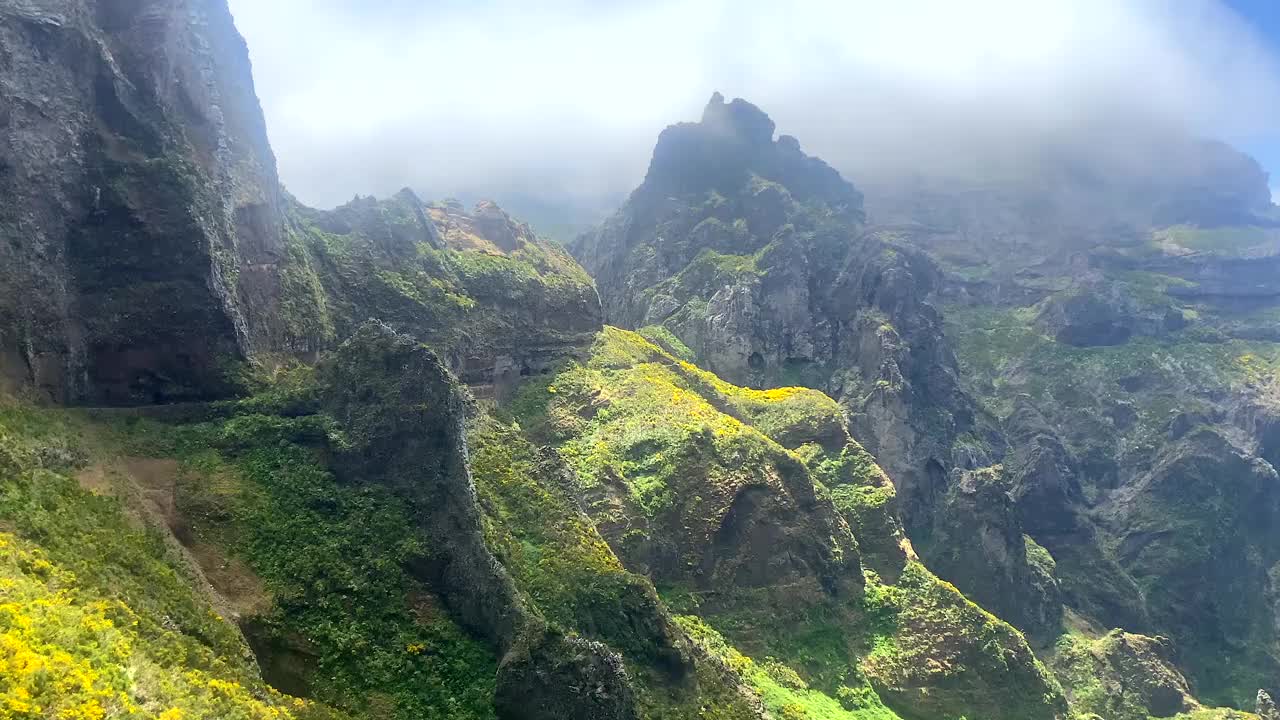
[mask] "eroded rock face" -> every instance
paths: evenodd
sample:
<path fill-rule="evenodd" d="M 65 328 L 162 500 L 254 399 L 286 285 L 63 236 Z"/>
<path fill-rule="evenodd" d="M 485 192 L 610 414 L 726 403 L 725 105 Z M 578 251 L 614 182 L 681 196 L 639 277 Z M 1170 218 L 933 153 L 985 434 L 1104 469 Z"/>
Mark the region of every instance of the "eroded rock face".
<path fill-rule="evenodd" d="M 1280 711 L 1271 697 L 1265 690 L 1259 690 L 1257 695 L 1256 706 L 1256 713 L 1261 720 L 1280 720 Z"/>
<path fill-rule="evenodd" d="M 1096 640 L 1073 638 L 1058 648 L 1055 664 L 1075 696 L 1079 711 L 1096 713 L 1107 718 L 1117 720 L 1144 720 L 1150 717 L 1169 717 L 1201 708 L 1192 696 L 1187 680 L 1176 667 L 1174 649 L 1168 638 L 1150 637 L 1116 630 Z"/>
<path fill-rule="evenodd" d="M 530 383 L 519 399 L 520 425 L 567 457 L 577 474 L 567 477 L 596 528 L 630 570 L 650 576 L 671 605 L 718 628 L 744 654 L 775 659 L 816 691 L 838 696 L 843 684 L 865 680 L 861 702 L 885 703 L 903 717 L 1064 718 L 1066 702 L 1019 632 L 977 606 L 921 565 L 901 530 L 895 489 L 871 456 L 848 435 L 841 405 L 818 391 L 797 388 L 763 391 L 736 387 L 676 359 L 636 334 L 606 327 L 586 364 L 571 364 L 544 384 Z M 889 634 L 873 641 L 870 628 Z"/>
<path fill-rule="evenodd" d="M 295 353 L 322 350 L 370 317 L 378 318 L 432 346 L 459 377 L 478 392 L 502 395 L 524 377 L 541 374 L 563 359 L 582 355 L 601 327 L 601 303 L 590 278 L 563 249 L 539 239 L 527 225 L 515 221 L 494 204 L 485 201 L 469 212 L 455 201 L 427 204 L 407 189 L 387 200 L 361 198 L 327 213 L 292 205 L 288 228 L 289 263 L 285 267 L 288 336 Z"/>
<path fill-rule="evenodd" d="M 500 717 L 524 720 L 631 720 L 637 717 L 629 679 L 621 657 L 602 644 L 583 639 L 550 635 L 505 661 L 500 669 L 500 680 L 495 705 Z"/>
<path fill-rule="evenodd" d="M 381 318 L 437 347 L 468 383 L 501 389 L 583 348 L 600 325 L 600 307 L 590 280 L 573 261 L 489 202 L 468 211 L 456 205 L 429 206 L 406 191 L 387 201 L 360 199 L 328 213 L 303 208 L 281 191 L 244 45 L 223 0 L 150 0 L 122 3 L 88 0 L 44 0 L 0 7 L 0 135 L 0 190 L 8 197 L 0 216 L 0 387 L 31 390 L 54 402 L 131 405 L 213 398 L 233 392 L 236 364 L 253 355 L 281 352 L 309 358 L 340 343 L 369 317 Z"/>
<path fill-rule="evenodd" d="M 363 326 L 319 368 L 320 406 L 341 425 L 346 441 L 334 461 L 340 475 L 349 481 L 391 485 L 408 502 L 420 530 L 428 539 L 428 550 L 417 571 L 441 596 L 464 627 L 489 640 L 503 658 L 498 672 L 497 707 L 502 718 L 602 718 L 625 720 L 635 715 L 630 683 L 620 657 L 604 645 L 561 635 L 546 628 L 545 622 L 531 612 L 510 577 L 485 544 L 469 463 L 464 425 L 468 410 L 465 392 L 434 353 L 416 341 L 374 321 Z"/>
<path fill-rule="evenodd" d="M 243 43 L 222 0 L 153 0 L 125 3 L 85 0 L 39 0 L 0 7 L 0 191 L 5 197 L 0 223 L 0 374 L 55 401 L 129 404 L 211 397 L 227 392 L 223 366 L 274 341 L 275 266 L 280 254 L 278 182 Z"/>
<path fill-rule="evenodd" d="M 1021 161 L 968 178 L 914 178 L 896 181 L 862 180 L 870 214 L 903 242 L 926 251 L 941 269 L 940 293 L 949 338 L 957 349 L 965 388 L 998 416 L 1004 449 L 995 442 L 1021 529 L 1051 555 L 1064 604 L 1094 626 L 1169 637 L 1177 650 L 1172 659 L 1206 702 L 1244 708 L 1276 663 L 1274 579 L 1274 536 L 1256 518 L 1269 513 L 1276 494 L 1262 478 L 1271 459 L 1274 365 L 1268 360 L 1275 349 L 1275 264 L 1280 241 L 1264 175 L 1255 161 L 1224 145 L 1185 137 L 1152 136 L 1119 152 L 1028 150 Z M 964 568 L 952 580 L 971 593 L 977 571 Z M 1257 515 L 1239 512 L 1247 504 Z"/>
<path fill-rule="evenodd" d="M 597 279 L 608 322 L 632 328 L 662 324 L 690 347 L 700 365 L 737 384 L 758 386 L 801 384 L 824 389 L 850 407 L 855 435 L 897 482 L 907 528 L 926 527 L 951 467 L 987 465 L 992 459 L 954 452 L 957 437 L 976 428 L 975 409 L 958 388 L 955 361 L 942 339 L 939 318 L 928 300 L 940 276 L 925 255 L 875 238 L 864 232 L 861 194 L 821 160 L 805 155 L 793 137 L 773 138 L 773 123 L 761 110 L 740 99 L 727 104 L 718 94 L 709 102 L 701 122 L 673 125 L 660 136 L 646 180 L 617 215 L 575 242 L 572 250 Z"/>
<path fill-rule="evenodd" d="M 1275 625 L 1262 620 L 1274 618 L 1274 601 L 1267 592 L 1280 554 L 1280 481 L 1271 465 L 1232 445 L 1228 439 L 1213 429 L 1202 427 L 1165 449 L 1152 469 L 1120 492 L 1106 510 L 1106 520 L 1119 540 L 1118 561 L 1141 585 L 1154 620 L 1162 627 L 1174 629 L 1194 671 L 1208 673 L 1206 648 L 1223 646 L 1224 640 L 1237 649 L 1230 659 L 1253 669 L 1259 679 L 1275 673 Z"/>
<path fill-rule="evenodd" d="M 1062 601 L 1051 558 L 1037 567 L 1028 557 L 1028 542 L 1011 493 L 1010 481 L 1001 466 L 962 473 L 952 482 L 936 514 L 930 540 L 936 549 L 930 558 L 931 566 L 941 577 L 964 578 L 971 599 L 1043 642 L 1054 638 L 1061 624 Z"/>

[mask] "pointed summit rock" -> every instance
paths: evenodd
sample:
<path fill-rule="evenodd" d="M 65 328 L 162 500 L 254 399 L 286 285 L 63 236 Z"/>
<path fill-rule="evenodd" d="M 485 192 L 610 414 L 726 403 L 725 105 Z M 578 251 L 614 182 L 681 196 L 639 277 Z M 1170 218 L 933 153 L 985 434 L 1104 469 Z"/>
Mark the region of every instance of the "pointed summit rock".
<path fill-rule="evenodd" d="M 1271 697 L 1265 690 L 1259 690 L 1257 695 L 1256 706 L 1256 713 L 1261 720 L 1280 720 L 1280 711 Z"/>
<path fill-rule="evenodd" d="M 725 194 L 736 193 L 755 176 L 786 186 L 798 201 L 818 200 L 861 220 L 862 196 L 832 168 L 819 159 L 804 155 L 795 137 L 783 136 L 774 142 L 775 124 L 765 112 L 740 97 L 727 103 L 718 91 L 710 99 L 699 122 L 674 124 L 661 133 L 640 194 L 658 200 L 668 195 L 704 192 L 714 190 Z"/>
<path fill-rule="evenodd" d="M 701 123 L 706 128 L 732 136 L 750 145 L 762 146 L 772 142 L 775 125 L 768 115 L 754 105 L 740 98 L 735 99 L 729 103 L 725 103 L 723 96 L 718 92 L 715 92 L 704 110 Z"/>

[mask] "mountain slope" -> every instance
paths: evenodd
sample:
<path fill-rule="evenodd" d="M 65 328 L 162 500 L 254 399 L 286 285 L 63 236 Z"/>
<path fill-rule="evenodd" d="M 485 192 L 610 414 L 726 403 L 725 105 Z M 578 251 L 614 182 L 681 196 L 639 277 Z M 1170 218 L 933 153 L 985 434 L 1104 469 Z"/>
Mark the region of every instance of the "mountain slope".
<path fill-rule="evenodd" d="M 1157 196 L 1160 222 L 1249 223 L 1248 227 L 1159 226 L 1137 244 L 1089 250 L 1087 285 L 1001 283 L 961 276 L 918 226 L 893 232 L 867 225 L 860 193 L 747 102 L 714 97 L 701 120 L 664 131 L 645 182 L 616 216 L 573 246 L 587 268 L 491 204 L 426 203 L 409 191 L 322 211 L 303 207 L 278 186 L 243 47 L 223 0 L 42 0 L 0 6 L 0 184 L 10 196 L 0 220 L 0 713 L 37 718 L 277 718 L 1063 720 L 1073 717 L 1239 717 L 1201 706 L 1196 697 L 1243 706 L 1274 678 L 1274 468 L 1268 227 L 1246 164 L 1229 158 L 1207 182 Z M 1045 391 L 1051 403 L 1020 397 L 1027 388 Z"/>
<path fill-rule="evenodd" d="M 879 191 L 875 202 L 909 223 L 894 227 L 896 238 L 927 250 L 946 269 L 942 286 L 948 334 L 955 341 L 965 385 L 1002 423 L 1011 449 L 1003 468 L 1022 527 L 1052 554 L 1066 602 L 1099 625 L 1172 638 L 1172 657 L 1202 698 L 1239 707 L 1252 706 L 1256 685 L 1270 689 L 1278 670 L 1271 579 L 1280 540 L 1274 533 L 1277 490 L 1270 446 L 1276 349 L 1270 323 L 1277 296 L 1271 282 L 1277 238 L 1264 176 L 1253 161 L 1219 144 L 1189 141 L 1166 148 L 1153 179 L 1120 177 L 1099 182 L 1075 180 L 1053 193 L 1034 181 L 962 191 Z"/>
<path fill-rule="evenodd" d="M 1027 632 L 1049 655 L 1062 630 L 1100 638 L 1105 627 L 1170 635 L 1177 643 L 1166 659 L 1187 671 L 1193 690 L 1218 703 L 1244 707 L 1273 674 L 1268 572 L 1275 550 L 1270 509 L 1278 496 L 1266 458 L 1271 352 L 1262 326 L 1272 295 L 1268 281 L 1271 213 L 1255 163 L 1218 144 L 1187 144 L 1164 161 L 1171 169 L 1160 181 L 1117 175 L 1125 201 L 1096 186 L 1035 184 L 931 191 L 876 188 L 875 205 L 896 225 L 865 225 L 860 194 L 786 136 L 774 141 L 772 122 L 752 105 L 716 96 L 699 123 L 672 126 L 660 137 L 648 178 L 616 216 L 575 243 L 572 250 L 598 278 L 607 319 L 635 328 L 727 377 L 765 389 L 797 381 L 835 393 L 850 412 L 855 434 L 890 472 L 901 498 L 906 531 L 930 567 Z M 1195 558 L 1231 559 L 1198 566 Z M 1216 589 L 1234 587 L 1227 601 Z"/>
<path fill-rule="evenodd" d="M 960 388 L 956 360 L 944 337 L 942 318 L 930 302 L 942 279 L 937 266 L 919 251 L 880 239 L 864 227 L 861 195 L 826 164 L 803 154 L 794 138 L 773 139 L 773 123 L 762 111 L 739 99 L 727 104 L 716 95 L 699 122 L 672 126 L 660 136 L 648 176 L 623 209 L 594 233 L 579 237 L 572 251 L 597 278 L 608 321 L 636 329 L 660 324 L 692 351 L 691 359 L 729 380 L 759 387 L 799 384 L 822 389 L 839 398 L 851 415 L 854 434 L 887 470 L 897 486 L 907 531 L 929 563 L 949 561 L 935 535 L 971 545 L 973 528 L 950 527 L 964 517 L 938 512 L 956 473 L 992 465 L 1004 448 L 988 419 Z M 1053 596 L 1038 592 L 1017 526 L 989 555 L 968 557 L 963 571 L 946 575 L 1024 629 L 1052 634 L 1058 613 Z"/>

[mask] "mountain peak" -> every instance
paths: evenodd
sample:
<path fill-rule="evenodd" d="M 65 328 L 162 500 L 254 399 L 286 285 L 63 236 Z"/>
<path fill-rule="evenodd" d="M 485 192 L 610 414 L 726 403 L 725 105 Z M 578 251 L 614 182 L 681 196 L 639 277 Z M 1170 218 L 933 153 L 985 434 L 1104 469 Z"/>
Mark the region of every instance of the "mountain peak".
<path fill-rule="evenodd" d="M 720 92 L 711 96 L 699 122 L 685 122 L 667 127 L 659 137 L 642 191 L 653 197 L 704 193 L 712 189 L 732 196 L 744 191 L 753 175 L 783 185 L 797 200 L 818 199 L 833 207 L 846 208 L 861 216 L 862 196 L 831 167 L 821 160 L 804 154 L 796 138 L 785 134 L 774 140 L 775 122 L 757 106 L 741 98 L 727 102 Z"/>
<path fill-rule="evenodd" d="M 753 104 L 741 98 L 735 98 L 732 102 L 726 103 L 722 94 L 715 91 L 704 110 L 700 124 L 711 129 L 739 139 L 753 145 L 765 145 L 771 143 L 775 129 L 775 124 L 766 113 Z"/>

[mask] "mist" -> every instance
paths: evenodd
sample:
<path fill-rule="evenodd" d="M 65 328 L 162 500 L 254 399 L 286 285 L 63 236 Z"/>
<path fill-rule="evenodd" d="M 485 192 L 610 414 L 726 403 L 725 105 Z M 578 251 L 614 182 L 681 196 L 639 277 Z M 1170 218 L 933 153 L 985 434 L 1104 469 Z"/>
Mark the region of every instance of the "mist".
<path fill-rule="evenodd" d="M 656 136 L 666 124 L 697 119 L 712 91 L 748 99 L 773 116 L 780 132 L 797 136 L 807 152 L 823 157 L 853 181 L 915 171 L 946 175 L 1001 172 L 1043 149 L 1109 158 L 1111 163 L 1146 162 L 1163 139 L 1193 135 L 1223 139 L 1245 150 L 1280 145 L 1280 65 L 1262 37 L 1232 11 L 1217 1 L 983 0 L 963 4 L 934 0 L 781 3 L 717 0 L 606 3 L 564 0 L 533 4 L 513 0 L 367 3 L 356 0 L 230 0 L 238 25 L 246 37 L 283 182 L 304 202 L 327 208 L 359 194 L 385 195 L 407 185 L 429 196 L 520 196 L 539 199 L 574 198 L 588 207 L 605 204 L 641 182 Z"/>

